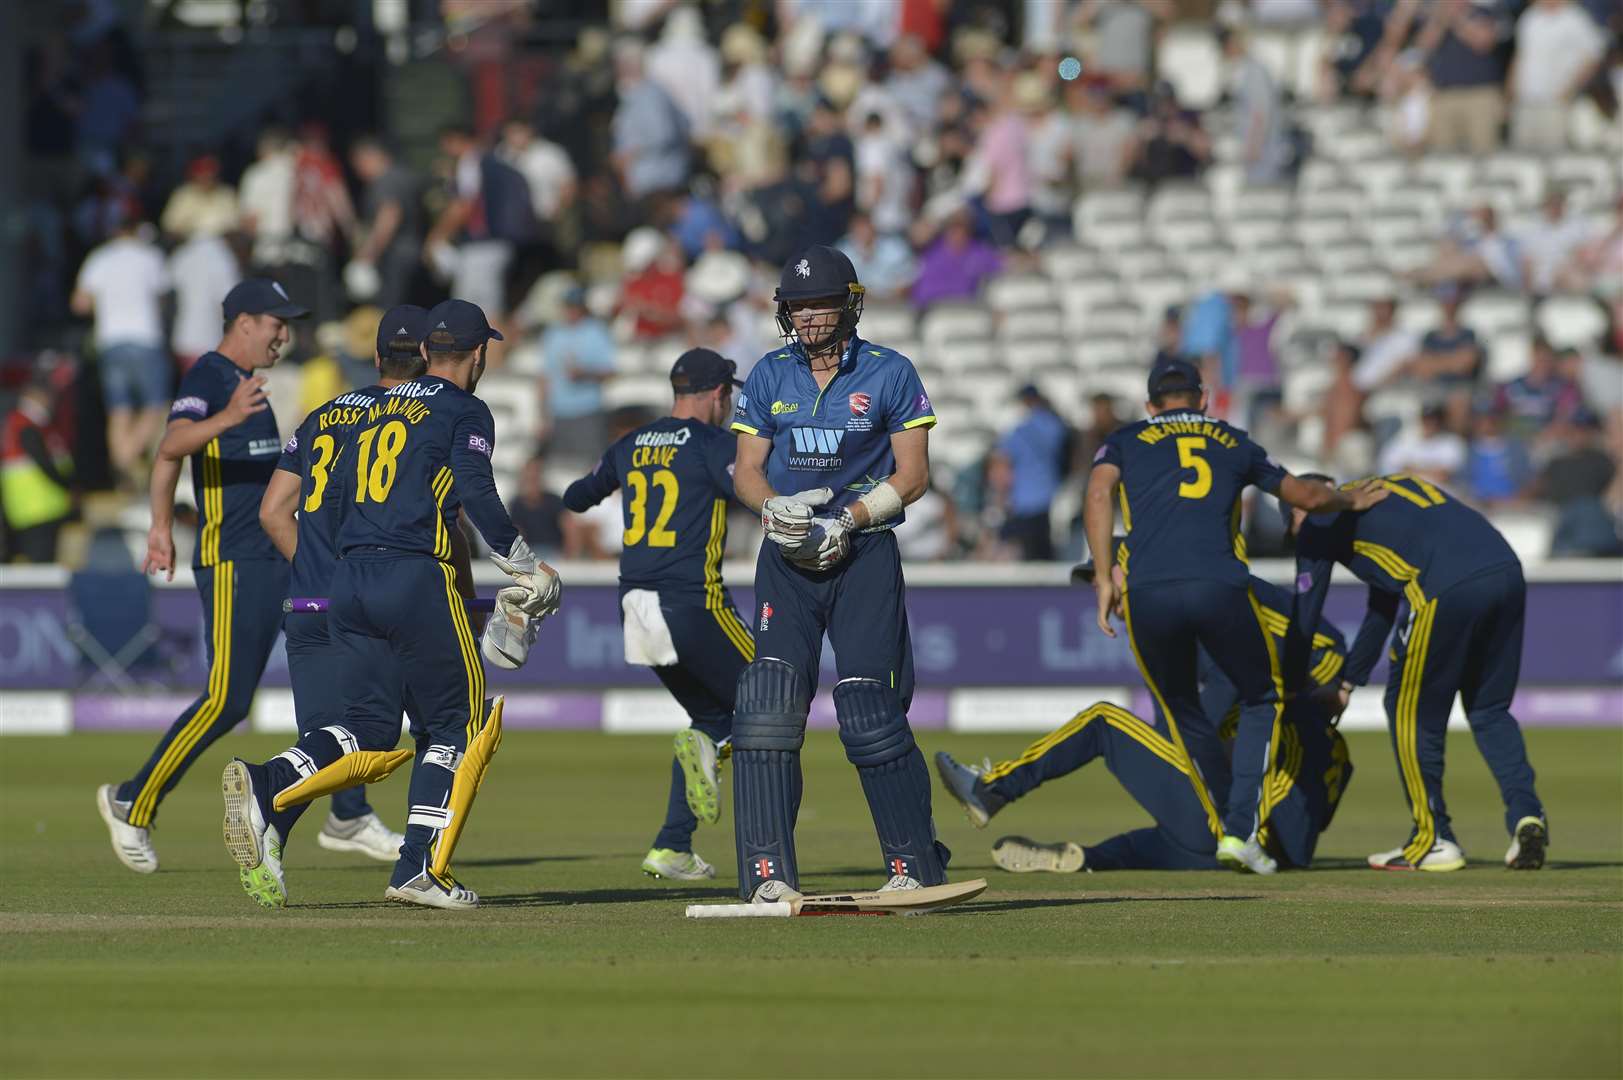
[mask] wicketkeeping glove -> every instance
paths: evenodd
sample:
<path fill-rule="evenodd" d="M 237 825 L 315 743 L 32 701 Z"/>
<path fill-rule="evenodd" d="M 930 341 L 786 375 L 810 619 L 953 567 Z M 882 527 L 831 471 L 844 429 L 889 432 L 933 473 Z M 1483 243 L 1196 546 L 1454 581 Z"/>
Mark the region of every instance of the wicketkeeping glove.
<path fill-rule="evenodd" d="M 789 495 L 777 495 L 765 501 L 762 510 L 762 524 L 768 539 L 786 548 L 799 546 L 808 536 L 812 528 L 813 509 L 832 500 L 834 493 L 831 488 L 816 488 Z"/>
<path fill-rule="evenodd" d="M 545 615 L 531 615 L 526 612 L 523 605 L 529 600 L 531 594 L 522 586 L 514 585 L 502 589 L 497 593 L 495 609 L 487 621 L 481 639 L 481 654 L 492 665 L 509 670 L 515 670 L 523 665 L 536 638 L 540 624 Z"/>
<path fill-rule="evenodd" d="M 561 582 L 557 574 L 550 566 L 538 560 L 522 537 L 517 537 L 506 556 L 491 553 L 490 559 L 514 580 L 516 588 L 524 590 L 526 596 L 513 604 L 526 615 L 543 619 L 558 610 L 561 598 Z M 502 596 L 511 590 L 504 589 L 498 596 L 498 605 Z"/>

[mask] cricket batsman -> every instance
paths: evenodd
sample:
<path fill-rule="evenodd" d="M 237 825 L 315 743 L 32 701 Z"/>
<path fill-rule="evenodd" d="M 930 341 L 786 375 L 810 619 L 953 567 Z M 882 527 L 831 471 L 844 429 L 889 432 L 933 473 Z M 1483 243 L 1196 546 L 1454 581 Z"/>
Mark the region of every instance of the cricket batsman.
<path fill-rule="evenodd" d="M 914 678 L 899 551 L 892 530 L 928 487 L 928 432 L 937 419 L 912 363 L 899 353 L 862 340 L 855 334 L 865 294 L 848 257 L 833 248 L 813 245 L 788 261 L 776 293 L 777 319 L 787 347 L 764 356 L 750 373 L 737 403 L 732 428 L 738 435 L 734 482 L 738 499 L 761 513 L 766 536 L 759 553 L 755 581 L 756 659 L 740 675 L 733 718 L 735 835 L 740 894 L 759 904 L 795 896 L 799 881 L 793 834 L 803 787 L 799 760 L 825 632 L 832 644 L 838 676 L 833 696 L 842 743 L 858 774 L 874 821 L 889 890 L 945 884 L 949 850 L 935 839 L 928 771 L 907 720 Z"/>

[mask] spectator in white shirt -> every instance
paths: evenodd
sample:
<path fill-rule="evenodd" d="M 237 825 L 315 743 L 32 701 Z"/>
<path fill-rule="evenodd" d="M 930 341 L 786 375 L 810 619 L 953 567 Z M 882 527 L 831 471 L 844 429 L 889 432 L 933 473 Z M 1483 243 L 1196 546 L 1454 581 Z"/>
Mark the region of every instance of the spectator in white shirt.
<path fill-rule="evenodd" d="M 881 114 L 871 113 L 866 118 L 854 146 L 857 206 L 868 213 L 879 232 L 887 234 L 900 233 L 906 230 L 911 220 L 912 168 L 898 133 L 890 129 Z"/>
<path fill-rule="evenodd" d="M 1511 141 L 1517 148 L 1538 151 L 1561 150 L 1566 147 L 1568 106 L 1592 77 L 1607 51 L 1606 37 L 1580 5 L 1564 0 L 1537 0 L 1520 16 L 1515 29 L 1515 53 L 1508 80 L 1512 102 Z"/>
<path fill-rule="evenodd" d="M 183 370 L 188 369 L 200 356 L 214 348 L 220 339 L 222 306 L 227 292 L 243 278 L 233 251 L 223 238 L 208 234 L 197 234 L 170 254 L 168 268 L 176 299 L 175 317 L 170 340 L 172 350 Z"/>
<path fill-rule="evenodd" d="M 107 439 L 112 464 L 122 483 L 140 488 L 142 458 L 155 443 L 166 421 L 172 386 L 172 361 L 164 345 L 161 299 L 171 289 L 163 252 L 142 235 L 141 222 L 120 221 L 112 238 L 92 251 L 82 265 L 70 304 L 75 314 L 93 317 L 99 373 L 108 418 Z"/>
<path fill-rule="evenodd" d="M 497 156 L 522 174 L 529 186 L 536 217 L 542 223 L 553 223 L 575 200 L 577 177 L 574 167 L 566 151 L 560 146 L 539 135 L 531 121 L 513 118 L 504 125 L 502 140 L 496 150 Z"/>
<path fill-rule="evenodd" d="M 257 146 L 257 159 L 244 172 L 240 181 L 239 204 L 242 228 L 253 240 L 251 262 L 259 271 L 272 276 L 289 261 L 289 246 L 292 239 L 295 171 L 295 155 L 291 138 L 285 129 L 271 127 L 261 133 Z M 219 327 L 215 325 L 205 351 L 217 342 Z"/>
<path fill-rule="evenodd" d="M 1523 278 L 1529 291 L 1541 295 L 1560 290 L 1575 290 L 1581 288 L 1583 276 L 1577 254 L 1591 238 L 1589 228 L 1583 220 L 1568 216 L 1566 209 L 1566 193 L 1559 189 L 1551 189 L 1544 200 L 1542 218 L 1523 232 L 1518 238 L 1524 265 Z"/>
<path fill-rule="evenodd" d="M 1446 407 L 1441 403 L 1429 403 L 1423 407 L 1418 428 L 1407 428 L 1382 450 L 1379 461 L 1379 471 L 1384 474 L 1411 473 L 1438 485 L 1448 485 L 1457 473 L 1464 468 L 1467 460 L 1467 448 L 1464 438 L 1446 429 Z"/>
<path fill-rule="evenodd" d="M 673 10 L 667 18 L 659 40 L 648 48 L 646 55 L 646 72 L 648 77 L 660 85 L 684 114 L 692 137 L 699 141 L 709 135 L 712 121 L 711 106 L 721 84 L 720 62 L 716 51 L 706 39 L 702 17 L 696 8 L 685 6 Z"/>
<path fill-rule="evenodd" d="M 1419 351 L 1419 339 L 1417 335 L 1395 325 L 1396 303 L 1389 298 L 1371 303 L 1370 314 L 1371 322 L 1360 351 L 1360 357 L 1352 372 L 1351 381 L 1357 390 L 1366 395 L 1399 377 L 1408 363 Z"/>

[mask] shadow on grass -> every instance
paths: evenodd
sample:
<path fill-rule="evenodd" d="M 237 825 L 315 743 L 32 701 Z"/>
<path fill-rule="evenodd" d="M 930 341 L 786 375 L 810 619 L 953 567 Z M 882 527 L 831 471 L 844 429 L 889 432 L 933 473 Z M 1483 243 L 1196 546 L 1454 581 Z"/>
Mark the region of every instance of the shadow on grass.
<path fill-rule="evenodd" d="M 1201 896 L 1180 895 L 1176 896 L 1097 896 L 1079 895 L 1067 897 L 1041 897 L 986 901 L 971 901 L 963 905 L 938 910 L 931 913 L 932 917 L 986 914 L 1023 910 L 1123 903 L 1210 902 L 1260 901 L 1261 896 L 1243 895 Z"/>

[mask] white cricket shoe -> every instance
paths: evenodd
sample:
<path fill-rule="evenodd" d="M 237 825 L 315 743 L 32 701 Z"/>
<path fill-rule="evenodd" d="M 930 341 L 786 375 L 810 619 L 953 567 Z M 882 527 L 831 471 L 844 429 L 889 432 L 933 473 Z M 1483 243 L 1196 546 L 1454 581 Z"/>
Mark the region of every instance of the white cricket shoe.
<path fill-rule="evenodd" d="M 686 881 L 712 879 L 716 876 L 715 868 L 694 852 L 679 852 L 672 849 L 650 849 L 641 866 L 642 871 L 651 877 Z"/>
<path fill-rule="evenodd" d="M 389 829 L 374 812 L 355 819 L 343 820 L 329 813 L 317 840 L 319 846 L 331 851 L 360 853 L 378 861 L 392 863 L 397 860 L 405 836 Z"/>
<path fill-rule="evenodd" d="M 921 883 L 916 879 L 904 874 L 895 874 L 889 880 L 879 891 L 896 891 L 915 890 L 923 887 Z"/>
<path fill-rule="evenodd" d="M 1277 863 L 1262 847 L 1255 837 L 1244 841 L 1232 836 L 1223 836 L 1219 841 L 1215 857 L 1222 865 L 1237 871 L 1268 875 L 1277 873 Z"/>
<path fill-rule="evenodd" d="M 117 785 L 105 784 L 97 789 L 97 808 L 107 828 L 114 853 L 121 863 L 135 872 L 149 874 L 158 871 L 158 858 L 150 839 L 149 828 L 130 826 L 127 820 L 131 804 L 115 800 Z"/>
<path fill-rule="evenodd" d="M 1047 872 L 1066 873 L 1078 872 L 1084 869 L 1085 855 L 1083 848 L 1074 842 L 1043 843 L 1019 836 L 1008 836 L 998 839 L 992 849 L 992 858 L 1000 868 L 1013 873 Z"/>
<path fill-rule="evenodd" d="M 782 902 L 788 902 L 799 898 L 803 895 L 785 882 L 775 879 L 768 879 L 757 886 L 750 898 L 750 904 L 764 904 Z"/>
<path fill-rule="evenodd" d="M 978 828 L 984 828 L 992 817 L 1006 804 L 1005 800 L 994 793 L 980 778 L 992 768 L 989 758 L 980 766 L 960 762 L 942 750 L 934 755 L 935 768 L 943 786 L 951 797 L 960 804 L 971 824 Z"/>
<path fill-rule="evenodd" d="M 433 874 L 426 870 L 401 886 L 389 885 L 384 894 L 387 900 L 451 910 L 468 910 L 479 907 L 479 899 L 477 894 L 451 879 L 446 884 L 436 879 Z"/>
<path fill-rule="evenodd" d="M 1542 819 L 1531 816 L 1520 818 L 1516 825 L 1512 842 L 1505 856 L 1505 864 L 1508 868 L 1520 870 L 1540 869 L 1544 864 L 1548 841 L 1547 826 Z"/>
<path fill-rule="evenodd" d="M 1417 864 L 1411 864 L 1402 847 L 1389 851 L 1370 855 L 1367 860 L 1370 867 L 1377 870 L 1444 872 L 1456 871 L 1466 866 L 1466 859 L 1462 850 L 1455 842 L 1440 838 Z"/>
<path fill-rule="evenodd" d="M 222 773 L 221 787 L 224 804 L 223 837 L 228 851 L 239 867 L 239 880 L 245 892 L 259 905 L 268 909 L 286 907 L 287 893 L 281 860 L 282 842 L 277 830 L 269 826 L 253 790 L 252 778 L 246 763 L 234 758 Z"/>

